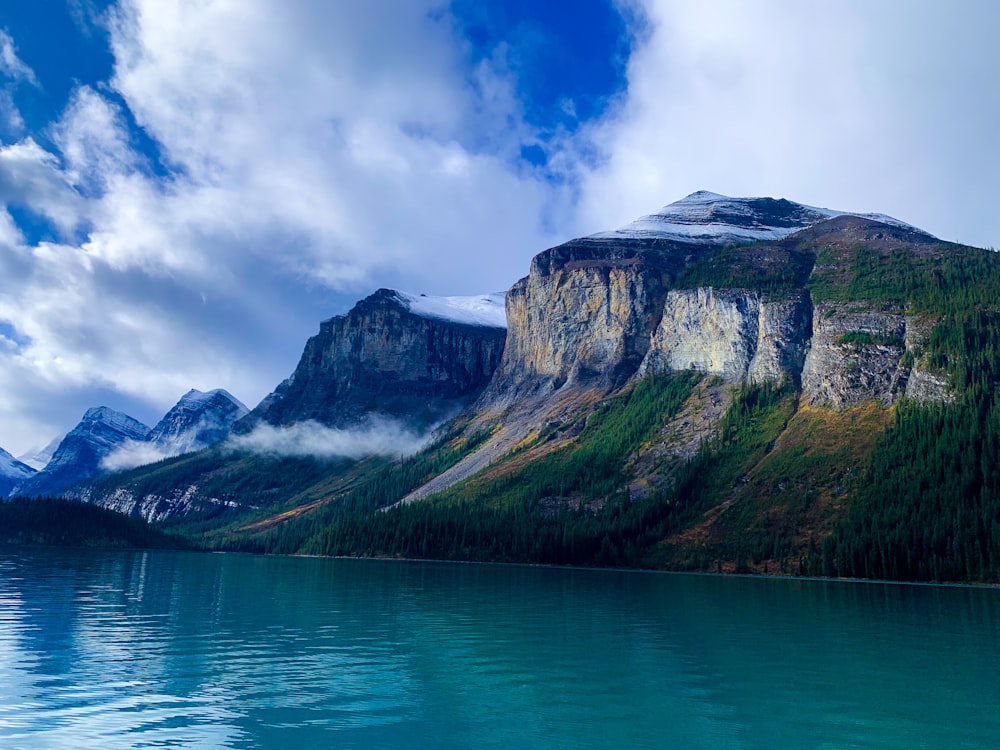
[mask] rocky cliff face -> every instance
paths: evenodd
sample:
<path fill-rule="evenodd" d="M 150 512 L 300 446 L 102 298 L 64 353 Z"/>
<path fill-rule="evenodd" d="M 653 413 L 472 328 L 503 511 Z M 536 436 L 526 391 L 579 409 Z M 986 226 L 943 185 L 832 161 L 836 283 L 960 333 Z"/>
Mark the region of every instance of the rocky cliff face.
<path fill-rule="evenodd" d="M 653 325 L 662 306 L 667 279 L 655 265 L 640 257 L 575 260 L 558 264 L 535 258 L 530 276 L 514 285 L 506 297 L 509 332 L 504 356 L 491 389 L 493 396 L 512 398 L 523 388 L 533 391 L 555 390 L 566 384 L 579 385 L 595 380 L 610 386 L 623 383 L 635 372 L 649 348 Z"/>
<path fill-rule="evenodd" d="M 690 369 L 717 375 L 732 383 L 781 381 L 789 377 L 797 381 L 802 369 L 809 341 L 811 321 L 811 307 L 806 293 L 796 291 L 789 300 L 768 301 L 757 291 L 702 288 L 667 292 L 660 321 L 652 335 L 650 348 L 640 367 L 639 374 Z"/>
<path fill-rule="evenodd" d="M 814 311 L 815 318 L 809 354 L 806 359 L 802 380 L 803 395 L 810 404 L 841 409 L 866 400 L 875 399 L 886 405 L 891 405 L 904 393 L 910 368 L 905 359 L 907 320 L 901 311 L 879 311 L 862 302 L 818 305 Z"/>
<path fill-rule="evenodd" d="M 322 322 L 319 333 L 309 339 L 295 372 L 236 426 L 237 432 L 246 432 L 262 421 L 278 426 L 311 419 L 332 426 L 353 425 L 367 415 L 377 413 L 403 419 L 421 427 L 455 414 L 484 388 L 500 361 L 506 336 L 502 313 L 489 315 L 490 298 L 425 298 L 382 289 L 358 303 L 349 313 Z"/>
<path fill-rule="evenodd" d="M 884 311 L 864 301 L 814 305 L 807 289 L 810 272 L 825 249 L 869 243 L 886 251 L 912 250 L 918 256 L 937 242 L 933 237 L 891 218 L 875 214 L 855 215 L 769 199 L 731 199 L 702 191 L 620 229 L 577 240 L 541 253 L 533 260 L 529 275 L 513 287 L 507 297 L 509 332 L 504 359 L 480 406 L 507 406 L 530 394 L 549 392 L 572 385 L 610 390 L 636 375 L 690 369 L 716 375 L 731 383 L 800 382 L 809 403 L 842 408 L 872 397 L 890 405 L 907 390 L 915 345 L 906 347 L 912 323 L 899 311 Z M 943 383 L 924 373 L 910 390 L 923 398 L 942 398 Z M 714 283 L 688 286 L 692 279 L 719 279 Z M 798 278 L 784 271 L 794 257 Z M 838 266 L 815 265 L 823 274 Z M 733 243 L 757 242 L 744 249 Z"/>

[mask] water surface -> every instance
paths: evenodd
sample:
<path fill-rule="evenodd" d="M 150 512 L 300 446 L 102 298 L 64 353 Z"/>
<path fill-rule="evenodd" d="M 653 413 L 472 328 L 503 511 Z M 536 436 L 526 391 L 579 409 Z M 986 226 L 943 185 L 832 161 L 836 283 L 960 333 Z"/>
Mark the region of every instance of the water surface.
<path fill-rule="evenodd" d="M 7 748 L 540 748 L 1000 748 L 1000 590 L 404 562 L 304 559 L 187 553 L 56 550 L 0 547 L 0 747 Z"/>

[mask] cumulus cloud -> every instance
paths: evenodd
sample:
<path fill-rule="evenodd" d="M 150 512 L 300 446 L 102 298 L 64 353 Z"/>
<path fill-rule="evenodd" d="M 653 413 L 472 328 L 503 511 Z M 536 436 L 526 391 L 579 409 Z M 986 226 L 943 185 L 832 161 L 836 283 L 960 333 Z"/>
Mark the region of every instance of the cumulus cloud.
<path fill-rule="evenodd" d="M 908 3 L 904 13 L 896 5 L 849 0 L 831 5 L 780 0 L 770 2 L 645 0 L 640 4 L 647 24 L 629 59 L 627 92 L 609 118 L 591 125 L 588 135 L 602 158 L 582 179 L 580 217 L 589 232 L 620 225 L 700 188 L 740 196 L 769 195 L 832 208 L 889 213 L 945 238 L 980 245 L 996 245 L 1000 239 L 1000 216 L 991 208 L 1000 161 L 1000 141 L 987 133 L 1000 117 L 1000 89 L 985 81 L 986 72 L 1000 70 L 996 48 L 989 39 L 1000 18 L 995 2 L 972 0 L 961 8 L 923 0 Z"/>
<path fill-rule="evenodd" d="M 273 426 L 263 422 L 248 434 L 231 436 L 225 445 L 232 450 L 277 456 L 330 458 L 343 457 L 356 459 L 374 455 L 401 456 L 414 454 L 427 445 L 431 439 L 431 431 L 419 434 L 396 420 L 376 416 L 370 418 L 359 426 L 346 429 L 328 428 L 314 421 L 301 422 L 286 426 Z"/>
<path fill-rule="evenodd" d="M 989 0 L 969 0 L 959 13 L 945 4 L 914 0 L 905 11 L 855 0 L 821 6 L 788 0 L 749 4 L 734 0 L 620 0 L 634 35 L 628 53 L 627 87 L 599 120 L 546 140 L 548 164 L 540 169 L 520 160 L 520 150 L 540 140 L 523 116 L 518 78 L 511 74 L 502 45 L 471 69 L 445 0 L 374 0 L 364 3 L 275 0 L 232 2 L 118 0 L 104 17 L 115 65 L 110 80 L 79 87 L 44 132 L 26 134 L 10 94 L 39 82 L 8 32 L 0 33 L 0 164 L 0 316 L 0 445 L 15 452 L 44 443 L 87 407 L 106 402 L 149 420 L 167 409 L 178 391 L 224 387 L 252 404 L 292 371 L 304 341 L 320 322 L 381 285 L 439 294 L 471 294 L 502 288 L 526 273 L 532 254 L 573 236 L 614 227 L 700 188 L 736 195 L 773 195 L 841 209 L 886 212 L 951 240 L 1000 245 L 1000 216 L 993 206 L 1000 167 L 1000 89 L 995 84 L 997 7 Z"/>
<path fill-rule="evenodd" d="M 401 286 L 431 293 L 473 293 L 505 287 L 523 273 L 532 254 L 555 240 L 546 222 L 568 204 L 553 196 L 543 177 L 512 166 L 524 128 L 500 59 L 468 76 L 448 13 L 441 3 L 383 0 L 362 6 L 310 2 L 164 3 L 153 0 L 121 0 L 107 14 L 115 76 L 103 86 L 79 86 L 42 140 L 29 136 L 0 145 L 0 199 L 53 225 L 59 237 L 36 242 L 4 231 L 0 270 L 11 283 L 0 290 L 0 323 L 16 331 L 23 346 L 4 354 L 2 379 L 11 389 L 0 398 L 0 444 L 15 450 L 46 441 L 53 422 L 37 391 L 77 393 L 73 416 L 98 392 L 146 402 L 146 415 L 163 412 L 179 389 L 225 387 L 252 404 L 291 371 L 304 342 L 321 320 L 343 310 L 378 286 Z M 36 429 L 14 433 L 4 426 L 35 418 Z M 29 71 L 7 55 L 7 69 L 27 79 Z M 147 145 L 139 145 L 132 122 L 141 126 Z"/>

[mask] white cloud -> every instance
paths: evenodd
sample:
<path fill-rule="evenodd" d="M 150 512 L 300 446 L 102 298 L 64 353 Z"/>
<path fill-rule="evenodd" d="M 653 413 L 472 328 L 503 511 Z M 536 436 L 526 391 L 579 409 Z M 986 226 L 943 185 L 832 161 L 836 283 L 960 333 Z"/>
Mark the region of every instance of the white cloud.
<path fill-rule="evenodd" d="M 8 145 L 0 145 L 0 201 L 9 205 L 17 205 L 49 220 L 65 235 L 71 235 L 86 218 L 87 204 L 73 187 L 69 178 L 61 169 L 58 157 L 42 148 L 33 138 L 28 137 L 18 142 Z"/>
<path fill-rule="evenodd" d="M 699 188 L 737 195 L 774 195 L 842 209 L 887 212 L 949 239 L 1000 246 L 1000 216 L 993 205 L 1000 168 L 998 54 L 991 38 L 998 14 L 990 0 L 970 0 L 962 9 L 917 0 L 901 15 L 888 4 L 710 1 L 621 0 L 631 19 L 645 19 L 628 63 L 627 87 L 603 119 L 561 136 L 547 166 L 562 178 L 557 184 L 518 160 L 519 149 L 538 140 L 522 115 L 518 82 L 508 69 L 503 48 L 471 70 L 444 0 L 374 0 L 362 4 L 292 0 L 121 0 L 108 17 L 115 75 L 102 85 L 81 86 L 46 132 L 24 135 L 9 88 L 38 82 L 7 33 L 0 35 L 0 72 L 15 82 L 0 90 L 0 110 L 12 134 L 0 150 L 0 236 L 0 323 L 16 332 L 0 349 L 0 445 L 16 453 L 69 428 L 94 398 L 121 397 L 161 413 L 186 389 L 224 387 L 252 404 L 287 375 L 316 324 L 381 285 L 434 294 L 474 294 L 502 288 L 524 274 L 535 252 L 576 235 L 617 226 Z M 44 243 L 13 222 L 14 206 L 55 226 L 57 236 Z"/>
<path fill-rule="evenodd" d="M 101 468 L 106 471 L 121 471 L 139 466 L 158 462 L 164 459 L 180 455 L 183 451 L 174 448 L 141 441 L 128 440 L 101 460 Z"/>
<path fill-rule="evenodd" d="M 0 28 L 0 73 L 16 81 L 24 81 L 38 87 L 38 82 L 33 70 L 22 61 L 17 55 L 13 38 L 5 31 Z"/>
<path fill-rule="evenodd" d="M 347 429 L 328 428 L 314 421 L 307 421 L 279 427 L 261 423 L 248 434 L 231 436 L 225 444 L 230 450 L 280 456 L 330 458 L 338 457 L 359 458 L 375 455 L 401 456 L 410 455 L 417 452 L 428 444 L 431 438 L 431 432 L 420 434 L 408 428 L 400 422 L 388 418 L 375 416 L 370 418 L 359 427 Z"/>
<path fill-rule="evenodd" d="M 469 76 L 464 70 L 461 49 L 443 3 L 384 0 L 363 5 L 253 0 L 217 3 L 123 0 L 108 17 L 116 70 L 108 88 L 81 86 L 47 134 L 52 152 L 30 137 L 0 147 L 0 201 L 27 209 L 58 226 L 59 242 L 20 243 L 0 258 L 0 270 L 15 282 L 0 294 L 0 318 L 29 342 L 2 362 L 11 391 L 0 399 L 0 445 L 15 450 L 46 441 L 52 418 L 38 416 L 38 430 L 13 434 L 3 426 L 17 414 L 37 413 L 37 391 L 122 394 L 166 408 L 188 387 L 225 387 L 253 404 L 292 370 L 303 343 L 319 322 L 381 285 L 399 285 L 430 293 L 477 293 L 505 287 L 525 272 L 530 255 L 555 240 L 542 229 L 548 214 L 566 209 L 541 178 L 510 166 L 524 127 L 500 57 Z M 142 126 L 159 153 L 138 150 L 128 120 Z M 66 429 L 89 403 L 79 403 L 60 428 Z"/>
<path fill-rule="evenodd" d="M 129 143 L 128 130 L 119 107 L 86 85 L 75 90 L 61 119 L 52 128 L 52 137 L 62 158 L 62 169 L 65 179 L 75 185 L 92 189 L 98 197 L 114 177 L 134 172 L 139 159 Z"/>
<path fill-rule="evenodd" d="M 1000 164 L 1000 142 L 993 134 L 1000 115 L 1000 88 L 986 80 L 1000 71 L 1000 56 L 990 38 L 1000 18 L 996 3 L 977 0 L 957 6 L 920 0 L 907 4 L 905 13 L 895 4 L 851 1 L 821 4 L 782 0 L 768 2 L 647 0 L 640 4 L 650 24 L 628 64 L 628 91 L 611 117 L 593 125 L 589 133 L 605 160 L 583 179 L 580 219 L 589 232 L 620 225 L 700 188 L 740 196 L 768 195 L 834 208 L 888 213 L 946 238 L 985 246 L 1000 241 L 1000 216 L 992 207 Z"/>

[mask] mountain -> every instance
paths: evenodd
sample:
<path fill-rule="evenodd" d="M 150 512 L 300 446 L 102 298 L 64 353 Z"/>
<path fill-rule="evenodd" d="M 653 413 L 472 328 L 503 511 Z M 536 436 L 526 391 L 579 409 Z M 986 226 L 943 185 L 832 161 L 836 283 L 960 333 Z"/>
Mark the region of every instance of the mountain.
<path fill-rule="evenodd" d="M 144 440 L 149 432 L 149 427 L 123 413 L 104 407 L 88 409 L 80 421 L 63 439 L 45 468 L 15 487 L 13 494 L 28 496 L 57 494 L 76 483 L 99 474 L 102 470 L 102 460 L 128 441 Z"/>
<path fill-rule="evenodd" d="M 483 390 L 498 365 L 507 333 L 503 294 L 468 297 L 431 297 L 381 289 L 356 304 L 348 313 L 322 322 L 319 333 L 308 340 L 296 371 L 235 427 L 235 432 L 248 432 L 258 423 L 281 425 L 312 420 L 333 427 L 351 426 L 368 415 L 378 414 L 396 418 L 420 428 L 454 416 Z"/>
<path fill-rule="evenodd" d="M 733 198 L 700 191 L 620 229 L 576 239 L 539 253 L 506 297 L 506 330 L 447 319 L 456 306 L 382 289 L 320 327 L 293 375 L 238 426 L 311 420 L 347 425 L 375 410 L 421 425 L 466 405 L 427 448 L 410 457 L 324 463 L 203 452 L 108 478 L 92 487 L 88 499 L 188 529 L 212 548 L 289 553 L 372 555 L 952 581 L 1000 581 L 1000 283 L 1000 255 L 947 242 L 892 217 L 821 209 L 772 198 Z M 465 377 L 471 362 L 483 362 L 476 377 Z"/>
<path fill-rule="evenodd" d="M 144 437 L 139 440 L 128 440 L 102 459 L 101 468 L 107 471 L 117 471 L 155 462 L 171 457 L 208 448 L 224 440 L 235 422 L 249 413 L 247 407 L 225 390 L 217 389 L 206 393 L 191 388 Z"/>
<path fill-rule="evenodd" d="M 148 442 L 178 454 L 211 446 L 226 438 L 234 422 L 249 413 L 248 408 L 228 392 L 222 389 L 213 390 L 206 393 L 191 388 L 167 413 L 153 428 L 146 438 Z"/>
<path fill-rule="evenodd" d="M 0 448 L 0 499 L 5 499 L 16 485 L 34 475 L 36 470 L 13 457 L 10 453 Z"/>
<path fill-rule="evenodd" d="M 17 460 L 39 471 L 45 468 L 45 467 L 51 459 L 65 435 L 59 435 L 51 440 L 49 443 L 40 449 L 32 451 L 17 457 Z"/>
<path fill-rule="evenodd" d="M 782 199 L 763 198 L 733 198 L 701 190 L 617 229 L 596 234 L 584 239 L 592 241 L 610 241 L 655 239 L 707 245 L 781 240 L 797 232 L 833 218 L 851 216 L 925 235 L 928 239 L 934 239 L 921 230 L 886 215 L 874 213 L 853 213 L 809 206 Z"/>

